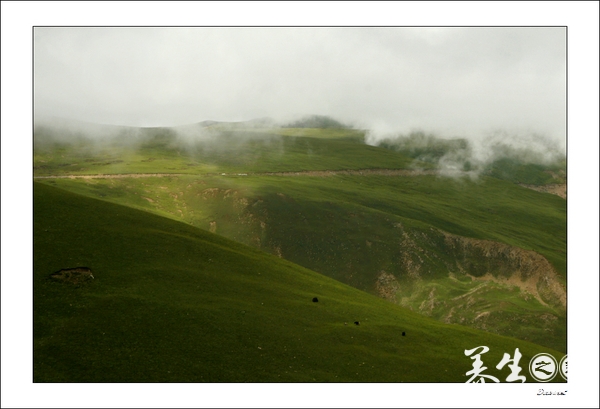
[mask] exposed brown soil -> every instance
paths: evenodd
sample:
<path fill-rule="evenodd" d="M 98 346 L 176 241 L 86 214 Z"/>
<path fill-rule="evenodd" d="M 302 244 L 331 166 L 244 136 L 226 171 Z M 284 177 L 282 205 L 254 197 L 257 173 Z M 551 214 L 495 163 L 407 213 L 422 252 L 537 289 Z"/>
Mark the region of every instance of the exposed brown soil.
<path fill-rule="evenodd" d="M 387 300 L 392 302 L 396 302 L 396 294 L 400 287 L 398 282 L 395 276 L 384 271 L 381 271 L 378 277 L 376 282 L 376 286 L 377 294 L 381 297 Z"/>
<path fill-rule="evenodd" d="M 491 281 L 517 287 L 533 296 L 544 305 L 549 305 L 560 308 L 566 308 L 566 291 L 557 273 L 547 259 L 538 253 L 501 243 L 487 240 L 479 240 L 450 234 L 442 231 L 445 237 L 445 243 L 447 250 L 455 257 L 456 265 L 462 273 L 468 276 L 475 281 Z M 475 264 L 477 260 L 486 260 L 485 271 L 481 271 L 483 266 Z"/>
<path fill-rule="evenodd" d="M 160 177 L 183 176 L 187 174 L 178 174 L 156 173 L 142 174 L 138 173 L 136 174 L 107 174 L 85 175 L 64 175 L 42 176 L 34 176 L 34 179 L 109 179 L 132 178 Z"/>
<path fill-rule="evenodd" d="M 423 301 L 419 307 L 419 311 L 422 313 L 426 315 L 431 315 L 434 309 L 439 303 L 435 297 L 436 289 L 437 288 L 433 287 L 430 292 L 427 299 L 423 300 Z"/>
<path fill-rule="evenodd" d="M 255 173 L 251 173 L 248 175 L 271 176 L 309 176 L 326 177 L 340 175 L 373 175 L 396 176 L 409 176 L 432 175 L 438 174 L 437 170 L 418 170 L 396 169 L 366 169 L 362 170 L 335 170 L 313 171 L 289 172 L 275 172 Z"/>
<path fill-rule="evenodd" d="M 279 258 L 283 258 L 282 251 L 281 253 L 281 248 L 279 246 L 276 246 L 275 248 L 274 246 L 274 250 L 276 254 Z"/>
<path fill-rule="evenodd" d="M 533 185 L 520 184 L 520 186 L 528 188 L 537 191 L 557 195 L 565 199 L 567 198 L 567 184 L 553 184 L 545 185 L 541 186 Z"/>

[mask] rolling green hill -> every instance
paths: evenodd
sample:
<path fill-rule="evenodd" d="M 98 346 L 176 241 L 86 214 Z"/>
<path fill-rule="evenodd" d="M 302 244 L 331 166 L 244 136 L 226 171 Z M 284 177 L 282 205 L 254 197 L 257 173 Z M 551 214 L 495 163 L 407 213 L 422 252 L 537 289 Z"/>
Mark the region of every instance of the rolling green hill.
<path fill-rule="evenodd" d="M 491 350 L 481 356 L 488 369 L 484 372 L 504 382 L 511 370 L 495 368 L 505 352 L 513 356 L 517 347 L 521 354 L 521 373 L 531 381 L 527 364 L 536 353 L 547 352 L 560 360 L 562 353 L 523 341 L 433 320 L 277 257 L 183 223 L 138 210 L 75 194 L 34 182 L 34 382 L 465 382 L 472 367 L 471 357 L 465 356 L 464 350 L 486 345 Z M 50 277 L 60 269 L 87 266 L 94 276 L 81 282 Z"/>
<path fill-rule="evenodd" d="M 474 179 L 467 173 L 442 178 L 438 173 L 440 159 L 455 151 L 468 151 L 466 142 L 413 138 L 414 148 L 364 145 L 364 132 L 350 129 L 284 128 L 243 128 L 238 124 L 209 123 L 177 129 L 158 128 L 133 130 L 102 144 L 89 142 L 66 143 L 45 131 L 40 134 L 40 148 L 34 152 L 35 175 L 81 176 L 108 173 L 115 177 L 42 179 L 46 184 L 174 219 L 259 249 L 442 322 L 458 324 L 534 342 L 566 353 L 566 201 L 560 197 L 520 186 L 521 181 L 542 182 L 560 170 L 560 165 L 527 164 L 521 155 L 497 160 L 492 170 Z M 167 174 L 148 177 L 136 173 Z M 507 171 L 500 178 L 494 171 Z"/>
<path fill-rule="evenodd" d="M 235 173 L 384 168 L 405 169 L 414 159 L 379 147 L 364 145 L 364 132 L 350 129 L 276 128 L 262 129 L 258 128 L 244 129 L 217 124 L 212 126 L 195 125 L 177 128 L 101 128 L 96 131 L 100 136 L 85 138 L 86 133 L 64 131 L 40 127 L 34 138 L 34 176 L 115 173 L 151 173 L 156 172 L 193 174 L 210 173 Z M 422 166 L 432 168 L 429 164 L 423 162 Z"/>

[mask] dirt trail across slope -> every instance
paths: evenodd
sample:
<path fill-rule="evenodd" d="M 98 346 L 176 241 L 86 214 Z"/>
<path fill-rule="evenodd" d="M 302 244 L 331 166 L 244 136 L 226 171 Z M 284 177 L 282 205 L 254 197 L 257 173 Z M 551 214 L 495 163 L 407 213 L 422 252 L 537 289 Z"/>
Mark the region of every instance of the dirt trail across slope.
<path fill-rule="evenodd" d="M 552 184 L 540 186 L 524 184 L 520 184 L 520 186 L 535 190 L 539 192 L 543 192 L 552 194 L 557 195 L 565 199 L 567 198 L 567 184 Z"/>
<path fill-rule="evenodd" d="M 168 177 L 190 175 L 188 174 L 177 174 L 155 173 L 150 173 L 146 174 L 104 174 L 82 175 L 60 175 L 38 176 L 34 176 L 34 179 L 106 179 L 129 178 L 134 178 L 157 177 Z"/>
<path fill-rule="evenodd" d="M 418 170 L 396 169 L 366 169 L 362 170 L 333 170 L 311 171 L 285 172 L 267 172 L 245 173 L 210 173 L 198 174 L 176 173 L 146 173 L 124 174 L 104 174 L 82 175 L 62 175 L 34 176 L 34 179 L 105 179 L 128 178 L 163 177 L 192 176 L 294 176 L 311 176 L 324 177 L 340 175 L 372 175 L 395 176 L 409 176 L 432 175 L 438 174 L 437 170 Z"/>
<path fill-rule="evenodd" d="M 178 173 L 143 173 L 121 174 L 103 174 L 81 175 L 62 175 L 34 176 L 34 179 L 109 179 L 132 178 L 165 177 L 192 176 L 232 176 L 236 177 L 251 176 L 276 176 L 291 177 L 298 176 L 321 177 L 329 177 L 339 175 L 356 175 L 407 176 L 437 175 L 440 173 L 436 170 L 420 170 L 398 169 L 364 169 L 360 170 L 333 170 L 270 172 L 238 173 L 206 173 L 200 174 Z M 566 199 L 566 184 L 557 184 L 541 186 L 521 184 L 521 186 L 542 192 L 554 194 Z M 459 176 L 465 172 L 457 172 L 452 176 Z"/>

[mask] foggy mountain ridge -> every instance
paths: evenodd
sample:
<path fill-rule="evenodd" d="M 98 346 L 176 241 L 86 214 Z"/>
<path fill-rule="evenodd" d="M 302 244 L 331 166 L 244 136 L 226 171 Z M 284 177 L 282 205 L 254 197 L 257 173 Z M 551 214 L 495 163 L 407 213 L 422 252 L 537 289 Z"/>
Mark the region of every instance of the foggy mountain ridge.
<path fill-rule="evenodd" d="M 104 144 L 140 148 L 150 145 L 175 150 L 182 149 L 193 155 L 196 150 L 241 152 L 248 147 L 247 142 L 258 141 L 269 144 L 276 154 L 282 154 L 281 136 L 276 129 L 299 128 L 311 128 L 349 130 L 365 134 L 363 143 L 398 152 L 413 159 L 413 168 L 419 170 L 424 163 L 436 165 L 441 176 L 462 177 L 466 175 L 473 179 L 485 174 L 529 184 L 540 183 L 543 178 L 547 184 L 551 179 L 537 177 L 538 183 L 525 174 L 531 171 L 538 174 L 552 172 L 561 176 L 555 179 L 559 183 L 566 178 L 566 152 L 557 141 L 532 132 L 513 133 L 503 130 L 496 130 L 478 138 L 459 137 L 447 138 L 422 130 L 416 130 L 407 134 L 391 134 L 381 135 L 369 129 L 361 130 L 344 124 L 329 116 L 309 115 L 285 124 L 278 124 L 271 118 L 265 117 L 235 122 L 207 120 L 190 124 L 170 127 L 137 127 L 92 123 L 62 118 L 45 119 L 36 121 L 34 129 L 34 145 L 36 149 L 42 149 L 55 143 L 67 144 L 72 143 L 84 144 L 88 141 L 90 149 L 101 149 Z"/>

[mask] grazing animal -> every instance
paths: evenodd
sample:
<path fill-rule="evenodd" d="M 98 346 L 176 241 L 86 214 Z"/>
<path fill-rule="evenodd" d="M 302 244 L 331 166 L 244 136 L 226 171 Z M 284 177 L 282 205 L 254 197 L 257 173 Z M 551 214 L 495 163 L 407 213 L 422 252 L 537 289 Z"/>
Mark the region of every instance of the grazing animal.
<path fill-rule="evenodd" d="M 356 325 L 360 325 L 360 322 L 359 321 L 355 321 L 354 324 Z"/>
<path fill-rule="evenodd" d="M 407 335 L 406 334 L 403 330 L 402 335 L 403 336 Z"/>
<path fill-rule="evenodd" d="M 318 298 L 316 297 L 315 297 L 311 300 L 314 302 L 318 302 Z"/>

